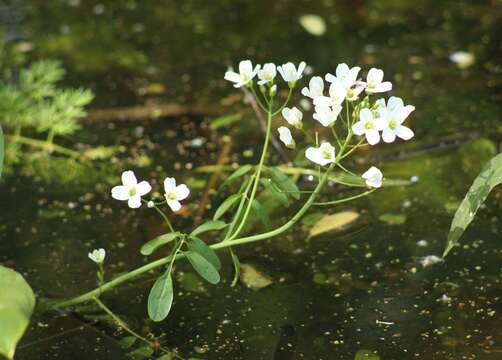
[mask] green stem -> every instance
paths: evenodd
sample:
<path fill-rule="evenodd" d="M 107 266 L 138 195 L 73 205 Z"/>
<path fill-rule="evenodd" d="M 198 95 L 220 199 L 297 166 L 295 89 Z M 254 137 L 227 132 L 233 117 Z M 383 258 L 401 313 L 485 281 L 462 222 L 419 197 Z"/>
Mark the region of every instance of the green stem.
<path fill-rule="evenodd" d="M 372 189 L 354 196 L 337 200 L 326 202 L 313 203 L 313 205 L 318 206 L 326 206 L 338 204 L 346 202 L 360 198 L 368 195 L 372 193 L 376 189 Z"/>
<path fill-rule="evenodd" d="M 54 130 L 52 129 L 50 129 L 47 137 L 46 142 L 49 144 L 53 144 L 54 136 Z"/>
<path fill-rule="evenodd" d="M 22 136 L 18 134 L 14 134 L 13 136 L 6 136 L 6 138 L 11 140 L 12 142 L 17 143 L 15 142 L 39 148 L 59 153 L 66 155 L 70 157 L 79 157 L 80 153 L 76 151 L 69 149 L 59 145 L 47 143 L 46 141 L 43 141 Z"/>
<path fill-rule="evenodd" d="M 291 98 L 292 93 L 293 89 L 294 88 L 290 88 L 289 91 L 288 95 L 285 101 L 280 108 L 279 108 L 274 112 L 272 113 L 272 117 L 280 113 L 284 107 L 288 104 Z"/>
<path fill-rule="evenodd" d="M 163 219 L 169 228 L 171 232 L 173 232 L 175 231 L 171 223 L 165 213 L 154 203 L 154 208 L 159 214 Z"/>

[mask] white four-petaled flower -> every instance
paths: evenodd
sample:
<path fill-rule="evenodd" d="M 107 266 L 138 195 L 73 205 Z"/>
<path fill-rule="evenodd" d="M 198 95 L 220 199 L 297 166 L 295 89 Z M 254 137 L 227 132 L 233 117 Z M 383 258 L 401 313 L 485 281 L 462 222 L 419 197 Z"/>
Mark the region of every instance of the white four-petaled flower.
<path fill-rule="evenodd" d="M 322 105 L 315 106 L 315 113 L 313 114 L 313 118 L 321 123 L 325 127 L 332 126 L 337 119 L 342 109 L 341 105 L 328 106 L 324 104 L 320 104 Z"/>
<path fill-rule="evenodd" d="M 276 65 L 273 63 L 267 63 L 263 65 L 263 67 L 257 72 L 259 80 L 257 84 L 262 85 L 268 83 L 272 83 L 277 73 L 276 69 Z"/>
<path fill-rule="evenodd" d="M 145 195 L 151 191 L 151 185 L 146 181 L 142 181 L 138 183 L 133 171 L 124 171 L 121 176 L 122 180 L 122 185 L 116 186 L 112 188 L 111 192 L 112 198 L 123 201 L 128 201 L 128 206 L 131 208 L 139 208 L 141 205 L 141 197 Z"/>
<path fill-rule="evenodd" d="M 252 62 L 249 60 L 244 60 L 239 63 L 239 74 L 229 69 L 225 74 L 224 79 L 230 81 L 234 83 L 234 87 L 238 88 L 242 86 L 247 85 L 256 75 L 260 67 L 261 66 L 257 65 L 253 68 Z"/>
<path fill-rule="evenodd" d="M 89 259 L 98 264 L 104 263 L 103 262 L 104 260 L 106 255 L 106 251 L 102 248 L 98 249 L 96 249 L 89 253 L 88 254 Z"/>
<path fill-rule="evenodd" d="M 285 107 L 282 111 L 281 113 L 285 120 L 291 125 L 299 129 L 301 129 L 303 126 L 302 120 L 303 116 L 302 112 L 297 108 L 296 107 L 290 108 Z"/>
<path fill-rule="evenodd" d="M 176 185 L 176 179 L 167 177 L 164 181 L 165 198 L 169 207 L 170 207 L 172 211 L 176 212 L 182 207 L 180 201 L 188 197 L 190 192 L 188 188 L 185 184 Z"/>
<path fill-rule="evenodd" d="M 353 133 L 360 136 L 365 135 L 366 139 L 370 145 L 374 145 L 380 142 L 380 135 L 379 130 L 382 130 L 382 126 L 380 122 L 375 119 L 373 114 L 371 110 L 365 108 L 360 111 L 359 116 L 359 121 L 355 123 L 352 127 Z"/>
<path fill-rule="evenodd" d="M 335 152 L 335 148 L 328 142 L 323 142 L 318 148 L 314 147 L 310 147 L 307 149 L 305 154 L 307 159 L 311 160 L 313 162 L 322 166 L 332 163 L 336 160 Z"/>
<path fill-rule="evenodd" d="M 383 70 L 375 68 L 371 68 L 367 74 L 367 78 L 365 91 L 368 93 L 377 93 L 386 92 L 392 90 L 392 83 L 388 81 L 383 82 L 384 73 Z"/>
<path fill-rule="evenodd" d="M 290 62 L 287 63 L 277 67 L 278 72 L 279 72 L 284 80 L 285 81 L 290 85 L 290 88 L 292 86 L 301 78 L 306 65 L 307 64 L 303 61 L 298 65 L 297 69 L 294 64 Z"/>
<path fill-rule="evenodd" d="M 322 77 L 318 76 L 315 76 L 310 79 L 308 87 L 304 87 L 301 92 L 304 96 L 308 97 L 314 100 L 318 97 L 324 96 L 323 95 L 324 87 L 324 83 Z"/>
<path fill-rule="evenodd" d="M 395 141 L 396 137 L 398 137 L 404 140 L 410 140 L 414 135 L 412 130 L 402 124 L 413 110 L 414 111 L 415 107 L 411 105 L 407 105 L 405 106 L 402 99 L 397 97 L 392 97 L 387 100 L 387 105 L 379 110 L 380 117 L 379 121 L 381 125 L 383 142 L 390 143 Z"/>
<path fill-rule="evenodd" d="M 364 173 L 363 173 L 362 177 L 365 181 L 367 186 L 369 187 L 376 188 L 380 188 L 382 185 L 383 175 L 381 171 L 377 168 L 373 166 L 372 166 Z"/>
<path fill-rule="evenodd" d="M 365 84 L 362 82 L 358 82 L 357 79 L 358 74 L 361 69 L 360 67 L 356 67 L 350 68 L 346 63 L 342 63 L 337 66 L 336 70 L 335 75 L 329 74 L 331 73 L 326 74 L 325 79 L 327 82 L 334 83 L 339 83 L 343 88 L 345 92 L 345 99 L 352 101 L 357 100 L 358 96 L 364 89 Z"/>
<path fill-rule="evenodd" d="M 336 107 L 342 104 L 345 99 L 347 95 L 347 91 L 339 81 L 336 81 L 330 84 L 329 91 L 329 96 L 322 96 L 314 98 L 314 103 L 316 106 L 321 105 L 327 105 Z"/>
<path fill-rule="evenodd" d="M 286 127 L 282 126 L 278 128 L 279 135 L 279 139 L 285 144 L 285 146 L 291 149 L 294 149 L 296 145 L 295 141 L 292 136 L 291 131 Z"/>

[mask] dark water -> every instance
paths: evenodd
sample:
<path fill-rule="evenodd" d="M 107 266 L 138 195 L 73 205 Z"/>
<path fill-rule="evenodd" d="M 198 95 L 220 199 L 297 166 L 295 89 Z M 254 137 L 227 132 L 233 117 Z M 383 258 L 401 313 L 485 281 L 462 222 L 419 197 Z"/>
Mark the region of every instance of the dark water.
<path fill-rule="evenodd" d="M 111 121 L 89 124 L 74 139 L 62 139 L 69 144 L 122 145 L 116 156 L 91 168 L 77 168 L 71 182 L 61 176 L 48 182 L 41 171 L 8 176 L 0 196 L 0 262 L 20 270 L 41 297 L 69 297 L 95 287 L 95 268 L 86 257 L 89 250 L 101 246 L 108 250 L 107 277 L 115 276 L 148 261 L 137 252 L 141 244 L 165 230 L 161 221 L 147 209 L 132 211 L 108 196 L 122 169 L 132 168 L 159 189 L 164 176 L 177 176 L 193 189 L 188 210 L 175 218 L 178 228 L 189 230 L 209 176 L 192 171 L 199 166 L 217 163 L 223 133 L 232 132 L 234 162 L 255 162 L 261 137 L 252 114 L 245 111 L 234 89 L 221 79 L 227 65 L 247 56 L 259 62 L 307 61 L 315 73 L 332 72 L 338 62 L 382 67 L 392 78 L 396 93 L 417 107 L 410 123 L 417 137 L 406 145 L 381 146 L 375 153 L 358 152 L 351 166 L 358 173 L 374 163 L 390 178 L 418 177 L 418 183 L 406 187 L 382 189 L 370 197 L 329 211 L 355 210 L 361 216 L 350 228 L 306 240 L 307 231 L 290 232 L 274 240 L 236 248 L 242 263 L 251 265 L 272 279 L 272 285 L 256 291 L 241 284 L 231 288 L 232 268 L 227 252 L 223 252 L 222 283 L 214 287 L 199 280 L 186 264 L 178 264 L 175 305 L 167 320 L 157 325 L 146 318 L 146 297 L 155 277 L 153 273 L 103 296 L 105 303 L 139 333 L 157 335 L 164 346 L 178 349 L 181 356 L 208 359 L 353 359 L 359 349 L 371 350 L 384 359 L 502 359 L 502 315 L 500 190 L 496 190 L 447 261 L 424 267 L 421 258 L 442 253 L 453 212 L 482 164 L 498 149 L 502 131 L 500 123 L 502 89 L 501 44 L 502 3 L 495 1 L 226 1 L 98 2 L 73 0 L 9 2 L 22 15 L 12 31 L 18 39 L 33 44 L 28 58 L 60 58 L 68 70 L 67 85 L 91 87 L 96 92 L 95 109 L 175 102 L 198 110 L 196 115 L 141 121 Z M 18 359 L 122 359 L 127 354 L 117 343 L 124 335 L 97 308 L 87 307 L 72 313 L 37 315 L 18 349 Z M 319 14 L 326 20 L 327 32 L 317 38 L 303 29 L 298 19 L 303 14 Z M 241 112 L 244 118 L 231 128 L 210 131 L 209 123 L 217 116 Z M 463 71 L 448 59 L 455 50 L 475 53 L 476 63 Z M 345 189 L 336 187 L 326 192 L 326 199 L 342 193 Z M 281 223 L 290 210 L 279 210 L 274 222 Z M 225 199 L 222 193 L 213 195 L 216 202 Z M 193 142 L 194 137 L 203 140 L 201 146 Z"/>

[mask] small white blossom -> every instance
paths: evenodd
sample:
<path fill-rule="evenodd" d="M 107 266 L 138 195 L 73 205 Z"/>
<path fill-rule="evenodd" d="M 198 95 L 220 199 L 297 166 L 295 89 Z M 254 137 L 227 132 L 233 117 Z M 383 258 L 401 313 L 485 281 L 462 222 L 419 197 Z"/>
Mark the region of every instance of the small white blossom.
<path fill-rule="evenodd" d="M 388 81 L 384 82 L 383 81 L 384 74 L 383 70 L 375 68 L 371 68 L 367 74 L 367 78 L 365 91 L 368 93 L 377 93 L 386 92 L 392 90 L 392 83 Z"/>
<path fill-rule="evenodd" d="M 303 126 L 302 120 L 303 116 L 302 112 L 297 108 L 296 107 L 290 108 L 285 107 L 282 111 L 281 113 L 285 120 L 291 125 L 299 129 L 301 129 Z"/>
<path fill-rule="evenodd" d="M 317 106 L 323 106 L 321 105 L 329 106 L 333 106 L 335 107 L 341 105 L 345 99 L 347 95 L 347 91 L 343 86 L 340 81 L 336 81 L 330 84 L 329 91 L 329 96 L 322 96 L 314 98 L 314 104 Z"/>
<path fill-rule="evenodd" d="M 411 112 L 415 110 L 415 107 L 411 105 L 404 106 L 402 99 L 397 97 L 390 97 L 386 107 L 380 110 L 380 118 L 381 130 L 383 130 L 382 137 L 385 143 L 389 143 L 394 142 L 397 136 L 398 137 L 404 140 L 410 140 L 414 135 L 412 130 L 402 124 Z"/>
<path fill-rule="evenodd" d="M 114 199 L 124 201 L 128 200 L 128 206 L 131 208 L 139 208 L 141 205 L 141 197 L 145 195 L 151 191 L 151 185 L 146 181 L 142 181 L 138 183 L 133 171 L 124 171 L 121 176 L 123 185 L 116 186 L 111 189 L 111 194 Z"/>
<path fill-rule="evenodd" d="M 311 160 L 313 162 L 322 166 L 332 163 L 336 160 L 335 152 L 335 148 L 328 142 L 323 142 L 318 148 L 310 147 L 307 149 L 305 154 L 307 159 Z"/>
<path fill-rule="evenodd" d="M 181 207 L 180 201 L 186 199 L 189 195 L 190 192 L 188 188 L 185 184 L 176 185 L 176 179 L 167 177 L 164 181 L 165 198 L 169 207 L 170 207 L 172 211 L 177 212 Z"/>
<path fill-rule="evenodd" d="M 449 58 L 453 62 L 461 69 L 465 69 L 471 66 L 475 63 L 476 60 L 475 55 L 469 52 L 462 51 L 459 51 L 452 53 Z"/>
<path fill-rule="evenodd" d="M 262 85 L 268 83 L 272 83 L 277 73 L 276 69 L 276 65 L 273 63 L 267 63 L 263 65 L 263 67 L 257 72 L 259 80 L 257 84 Z"/>
<path fill-rule="evenodd" d="M 276 95 L 277 91 L 277 85 L 275 84 L 271 86 L 269 90 L 269 95 L 270 97 L 274 97 Z"/>
<path fill-rule="evenodd" d="M 98 264 L 104 263 L 103 262 L 104 260 L 106 255 L 106 251 L 102 248 L 98 249 L 96 249 L 89 253 L 88 254 L 89 259 Z"/>
<path fill-rule="evenodd" d="M 310 79 L 309 83 L 309 87 L 304 87 L 301 92 L 302 94 L 303 95 L 312 99 L 323 96 L 324 86 L 324 82 L 322 78 L 323 77 L 315 76 Z"/>
<path fill-rule="evenodd" d="M 367 186 L 373 188 L 380 188 L 382 185 L 383 174 L 382 173 L 379 169 L 373 166 L 371 166 L 362 176 L 362 177 L 365 181 Z"/>
<path fill-rule="evenodd" d="M 253 66 L 251 60 L 244 60 L 239 63 L 239 73 L 229 70 L 225 74 L 224 79 L 234 83 L 234 87 L 238 88 L 242 86 L 247 85 L 256 75 L 260 67 L 258 64 L 253 70 Z"/>
<path fill-rule="evenodd" d="M 337 66 L 336 71 L 336 76 L 329 73 L 325 76 L 325 81 L 332 83 L 338 83 L 342 86 L 345 91 L 345 97 L 343 97 L 349 101 L 357 100 L 358 96 L 364 89 L 365 83 L 357 81 L 357 77 L 359 72 L 361 68 L 357 67 L 350 68 L 346 63 L 342 63 Z"/>
<path fill-rule="evenodd" d="M 444 261 L 443 259 L 435 255 L 428 255 L 421 258 L 420 261 L 421 264 L 424 268 L 430 266 Z"/>
<path fill-rule="evenodd" d="M 279 135 L 279 139 L 285 144 L 285 146 L 291 149 L 294 149 L 296 145 L 295 141 L 292 136 L 291 131 L 286 127 L 282 126 L 278 128 Z"/>
<path fill-rule="evenodd" d="M 302 61 L 299 65 L 297 69 L 293 63 L 289 62 L 280 66 L 277 67 L 278 72 L 279 72 L 284 80 L 285 81 L 289 83 L 291 88 L 300 78 L 301 78 L 306 65 L 306 63 Z"/>
<path fill-rule="evenodd" d="M 315 107 L 315 113 L 313 114 L 313 118 L 321 123 L 325 127 L 332 126 L 337 119 L 342 109 L 341 105 L 329 106 L 324 105 L 320 105 Z"/>
<path fill-rule="evenodd" d="M 359 121 L 352 125 L 352 129 L 355 134 L 360 136 L 365 135 L 366 139 L 370 145 L 374 145 L 380 142 L 380 135 L 379 130 L 381 130 L 381 124 L 375 119 L 371 110 L 365 108 L 360 111 L 359 116 Z"/>

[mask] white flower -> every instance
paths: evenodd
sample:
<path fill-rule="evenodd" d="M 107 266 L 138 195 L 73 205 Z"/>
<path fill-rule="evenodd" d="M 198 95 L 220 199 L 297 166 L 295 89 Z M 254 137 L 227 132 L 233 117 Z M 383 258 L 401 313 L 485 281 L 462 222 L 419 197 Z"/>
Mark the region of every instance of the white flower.
<path fill-rule="evenodd" d="M 302 61 L 299 65 L 297 70 L 293 63 L 289 62 L 281 66 L 277 67 L 278 72 L 281 74 L 282 78 L 292 86 L 301 78 L 306 65 L 306 63 Z"/>
<path fill-rule="evenodd" d="M 114 199 L 124 201 L 128 200 L 128 206 L 131 208 L 139 208 L 141 205 L 141 197 L 145 195 L 151 191 L 151 185 L 146 181 L 142 181 L 138 183 L 133 171 L 124 171 L 121 176 L 123 185 L 116 186 L 111 189 L 111 194 Z"/>
<path fill-rule="evenodd" d="M 98 264 L 104 263 L 103 262 L 104 260 L 106 255 L 106 251 L 102 248 L 98 249 L 96 249 L 89 253 L 88 254 L 89 259 Z"/>
<path fill-rule="evenodd" d="M 313 114 L 313 118 L 321 123 L 325 127 L 331 126 L 334 124 L 342 109 L 340 105 L 331 106 L 327 106 L 323 104 L 315 107 L 315 113 Z"/>
<path fill-rule="evenodd" d="M 229 70 L 225 74 L 224 79 L 230 81 L 234 83 L 234 87 L 238 88 L 249 83 L 256 75 L 260 67 L 258 64 L 254 69 L 251 60 L 244 60 L 239 63 L 239 73 Z"/>
<path fill-rule="evenodd" d="M 317 106 L 321 105 L 338 106 L 343 103 L 347 95 L 347 91 L 341 83 L 341 82 L 337 80 L 330 85 L 329 90 L 329 97 L 324 96 L 316 97 L 314 100 L 314 104 Z"/>
<path fill-rule="evenodd" d="M 258 71 L 258 78 L 260 79 L 257 84 L 262 85 L 268 83 L 272 83 L 277 73 L 276 69 L 276 65 L 273 63 L 267 63 L 259 70 Z"/>
<path fill-rule="evenodd" d="M 471 66 L 475 63 L 476 60 L 475 55 L 469 52 L 462 51 L 459 51 L 452 53 L 449 58 L 453 62 L 461 69 L 465 69 Z"/>
<path fill-rule="evenodd" d="M 382 173 L 379 169 L 373 166 L 371 166 L 362 176 L 363 179 L 365 179 L 366 185 L 369 187 L 376 188 L 380 188 L 382 185 L 383 174 Z"/>
<path fill-rule="evenodd" d="M 282 115 L 287 122 L 291 125 L 299 129 L 303 127 L 302 121 L 303 115 L 301 111 L 297 108 L 296 107 L 290 108 L 285 107 L 282 111 Z"/>
<path fill-rule="evenodd" d="M 382 137 L 387 144 L 395 141 L 396 137 L 398 137 L 404 140 L 410 140 L 414 135 L 412 130 L 402 124 L 411 112 L 414 111 L 415 107 L 411 105 L 404 106 L 402 99 L 397 97 L 391 97 L 388 101 L 386 107 L 379 110 L 380 116 L 381 130 L 383 130 Z"/>
<path fill-rule="evenodd" d="M 188 197 L 190 192 L 188 188 L 185 184 L 181 184 L 176 187 L 176 179 L 167 177 L 164 182 L 165 197 L 168 205 L 174 212 L 178 211 L 181 207 L 180 201 Z"/>
<path fill-rule="evenodd" d="M 365 91 L 368 93 L 377 93 L 386 92 L 392 90 L 392 83 L 387 81 L 383 83 L 384 72 L 380 69 L 375 68 L 371 68 L 367 74 L 367 78 Z"/>
<path fill-rule="evenodd" d="M 421 264 L 424 268 L 430 266 L 444 261 L 443 259 L 435 255 L 428 255 L 421 258 L 420 261 Z"/>
<path fill-rule="evenodd" d="M 346 94 L 344 98 L 350 101 L 357 100 L 359 94 L 364 90 L 365 84 L 362 82 L 358 82 L 357 79 L 358 74 L 361 68 L 357 67 L 350 68 L 346 63 L 342 63 L 337 66 L 336 71 L 336 76 L 329 73 L 325 76 L 326 81 L 333 83 L 339 83 L 344 89 Z"/>
<path fill-rule="evenodd" d="M 323 142 L 319 148 L 311 147 L 307 149 L 305 154 L 307 159 L 322 166 L 332 163 L 336 160 L 335 153 L 335 148 L 328 142 Z"/>
<path fill-rule="evenodd" d="M 355 134 L 360 136 L 364 134 L 369 144 L 372 145 L 379 143 L 380 137 L 379 130 L 381 130 L 381 123 L 375 119 L 371 110 L 365 108 L 360 111 L 359 116 L 359 121 L 352 125 L 352 129 Z"/>
<path fill-rule="evenodd" d="M 279 139 L 285 144 L 285 146 L 291 149 L 294 149 L 296 145 L 295 141 L 292 136 L 291 131 L 286 127 L 282 126 L 278 128 L 279 135 Z"/>
<path fill-rule="evenodd" d="M 309 87 L 304 87 L 301 92 L 304 96 L 314 99 L 318 97 L 323 96 L 324 86 L 324 82 L 322 78 L 323 77 L 315 76 L 310 79 L 309 83 Z"/>

